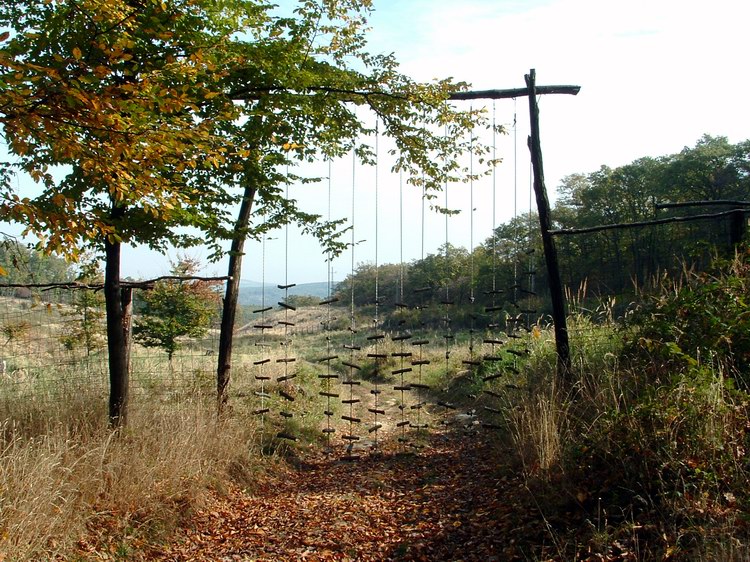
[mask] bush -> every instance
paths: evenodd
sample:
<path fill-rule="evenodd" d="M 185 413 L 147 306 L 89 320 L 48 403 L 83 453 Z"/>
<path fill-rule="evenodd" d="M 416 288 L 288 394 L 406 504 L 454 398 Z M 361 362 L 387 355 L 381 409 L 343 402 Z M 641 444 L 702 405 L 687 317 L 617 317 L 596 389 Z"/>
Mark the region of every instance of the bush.
<path fill-rule="evenodd" d="M 750 292 L 750 252 L 744 250 L 731 261 L 716 261 L 712 271 L 703 273 L 685 272 L 682 282 L 676 287 L 666 280 L 662 285 L 662 291 L 639 311 L 635 318 L 638 328 L 637 337 L 629 350 L 642 359 L 647 358 L 669 372 L 706 362 L 716 362 L 722 366 L 723 372 L 736 381 L 737 386 L 746 390 L 750 388 Z"/>
<path fill-rule="evenodd" d="M 171 279 L 155 283 L 154 287 L 143 295 L 143 304 L 139 317 L 134 321 L 133 334 L 135 341 L 147 347 L 155 347 L 163 349 L 171 362 L 173 355 L 181 346 L 180 338 L 198 338 L 205 335 L 218 313 L 219 296 L 217 283 L 200 280 L 181 279 L 177 280 Z M 196 272 L 197 264 L 185 258 L 174 266 L 172 272 L 175 276 L 188 277 Z"/>
<path fill-rule="evenodd" d="M 710 273 L 686 272 L 680 283 L 662 282 L 658 294 L 652 295 L 622 327 L 588 322 L 581 314 L 572 319 L 571 346 L 576 378 L 575 392 L 564 394 L 556 388 L 551 344 L 531 346 L 531 354 L 521 373 L 529 390 L 510 405 L 506 418 L 519 463 L 527 474 L 527 484 L 547 517 L 583 522 L 584 527 L 564 526 L 555 541 L 584 541 L 586 552 L 638 552 L 638 559 L 747 559 L 750 491 L 750 423 L 749 370 L 750 364 L 750 255 L 743 251 L 733 261 L 716 262 Z"/>

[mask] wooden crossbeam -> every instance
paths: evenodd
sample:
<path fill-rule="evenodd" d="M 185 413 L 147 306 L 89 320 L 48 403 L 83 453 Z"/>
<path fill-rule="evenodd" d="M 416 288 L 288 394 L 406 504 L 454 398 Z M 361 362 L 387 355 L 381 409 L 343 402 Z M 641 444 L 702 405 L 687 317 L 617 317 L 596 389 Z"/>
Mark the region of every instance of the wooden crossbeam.
<path fill-rule="evenodd" d="M 551 230 L 548 233 L 553 236 L 562 235 L 573 235 L 595 233 L 610 230 L 619 230 L 631 228 L 638 228 L 675 223 L 708 220 L 731 216 L 736 213 L 748 213 L 750 210 L 746 209 L 735 209 L 733 210 L 717 213 L 692 215 L 686 216 L 674 217 L 627 223 L 619 223 L 595 226 L 583 228 L 574 228 Z"/>
<path fill-rule="evenodd" d="M 524 88 L 502 89 L 495 89 L 461 92 L 457 92 L 450 95 L 448 99 L 456 101 L 482 99 L 509 99 L 527 96 L 529 95 L 529 87 Z M 552 86 L 536 86 L 536 94 L 562 94 L 577 95 L 582 86 L 572 85 L 554 85 Z"/>

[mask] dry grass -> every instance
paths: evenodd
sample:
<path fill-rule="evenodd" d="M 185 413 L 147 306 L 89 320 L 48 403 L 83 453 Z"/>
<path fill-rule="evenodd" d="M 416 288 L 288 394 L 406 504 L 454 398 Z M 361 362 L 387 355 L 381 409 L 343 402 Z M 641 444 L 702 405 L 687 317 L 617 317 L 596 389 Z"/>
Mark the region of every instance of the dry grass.
<path fill-rule="evenodd" d="M 507 412 L 507 419 L 510 433 L 516 448 L 517 454 L 522 463 L 525 472 L 539 475 L 548 473 L 555 468 L 559 468 L 563 459 L 564 444 L 570 439 L 569 405 L 562 394 L 554 384 L 544 391 L 535 393 Z"/>
<path fill-rule="evenodd" d="M 13 419 L 4 423 L 0 469 L 0 558 L 14 561 L 37 560 L 56 557 L 68 558 L 75 549 L 127 549 L 128 545 L 154 539 L 170 529 L 196 505 L 207 486 L 226 477 L 228 471 L 247 473 L 256 454 L 254 448 L 256 429 L 252 420 L 228 420 L 217 423 L 212 401 L 189 400 L 162 409 L 148 403 L 134 410 L 129 428 L 114 433 L 106 428 L 101 396 L 70 396 L 44 412 L 23 412 L 22 404 Z"/>
<path fill-rule="evenodd" d="M 270 347 L 257 347 L 258 335 L 251 332 L 238 341 L 233 369 L 231 417 L 218 424 L 213 406 L 215 356 L 206 352 L 211 342 L 191 342 L 169 366 L 164 355 L 136 347 L 133 354 L 132 407 L 129 427 L 115 434 L 106 428 L 106 368 L 100 356 L 82 358 L 60 352 L 56 330 L 35 346 L 22 338 L 5 344 L 8 371 L 0 379 L 0 522 L 0 560 L 88 559 L 104 552 L 124 559 L 164 536 L 201 503 L 204 490 L 232 478 L 250 486 L 263 460 L 259 448 L 279 429 L 318 439 L 323 407 L 318 394 L 322 384 L 317 376 L 326 368 L 319 360 L 328 346 L 338 349 L 352 336 L 349 332 L 316 332 L 314 313 L 301 309 L 293 319 L 310 332 L 285 334 L 280 328 L 266 334 Z M 444 400 L 480 410 L 485 401 L 497 410 L 529 482 L 539 480 L 572 498 L 587 497 L 589 482 L 570 452 L 588 450 L 586 459 L 606 458 L 608 472 L 630 478 L 632 454 L 647 446 L 663 465 L 678 466 L 687 476 L 690 463 L 708 451 L 731 450 L 740 443 L 727 438 L 739 418 L 738 405 L 728 401 L 719 366 L 709 383 L 676 385 L 662 403 L 638 404 L 646 382 L 619 364 L 619 337 L 612 327 L 613 302 L 590 315 L 573 313 L 570 328 L 576 388 L 564 391 L 556 384 L 554 345 L 551 331 L 542 327 L 514 345 L 523 352 L 504 361 L 518 368 L 487 384 L 461 361 L 468 358 L 466 341 L 457 339 L 444 349 L 440 333 L 424 336 L 436 342 L 422 349 L 386 339 L 364 344 L 358 353 L 362 417 L 367 419 L 368 390 L 374 383 L 374 360 L 366 359 L 368 353 L 386 354 L 377 382 L 387 388 L 398 379 L 390 374 L 402 364 L 392 355 L 400 351 L 422 352 L 430 362 L 421 381 L 430 385 L 430 401 Z M 268 418 L 264 429 L 250 412 L 258 406 L 258 373 L 273 377 L 264 386 L 270 408 L 294 411 L 293 421 Z M 724 489 L 702 480 L 697 483 L 712 494 L 700 505 L 662 504 L 662 509 L 690 518 L 696 506 L 705 511 L 716 505 L 726 507 Z M 726 559 L 747 559 L 745 545 L 717 540 L 712 544 Z M 701 467 L 720 480 L 724 469 L 721 459 L 706 456 Z M 293 404 L 282 402 L 277 393 L 280 387 L 297 396 Z M 381 399 L 395 409 L 401 397 L 386 392 Z M 297 376 L 293 381 L 277 382 L 289 367 Z M 37 323 L 44 327 L 57 317 L 54 310 Z M 294 364 L 277 362 L 288 354 L 298 359 Z M 417 370 L 405 374 L 406 382 L 416 382 Z M 427 420 L 437 407 L 419 411 Z M 263 368 L 256 363 L 260 358 L 271 359 Z M 338 363 L 331 366 L 341 374 L 345 368 Z M 743 473 L 739 465 L 731 474 Z"/>

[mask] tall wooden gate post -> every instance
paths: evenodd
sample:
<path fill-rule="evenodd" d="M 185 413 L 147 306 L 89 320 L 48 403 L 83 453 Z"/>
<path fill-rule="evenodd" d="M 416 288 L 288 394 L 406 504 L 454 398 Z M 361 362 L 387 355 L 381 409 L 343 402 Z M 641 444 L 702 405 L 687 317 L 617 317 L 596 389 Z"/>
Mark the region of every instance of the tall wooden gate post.
<path fill-rule="evenodd" d="M 535 82 L 535 70 L 531 69 L 530 74 L 526 76 L 526 88 L 459 92 L 449 95 L 449 100 L 506 99 L 529 96 L 531 127 L 531 135 L 529 139 L 529 145 L 534 173 L 534 186 L 541 227 L 541 233 L 549 278 L 557 353 L 557 375 L 567 384 L 572 384 L 572 374 L 569 343 L 565 310 L 565 304 L 556 251 L 551 232 L 551 221 L 549 211 L 549 204 L 544 183 L 542 159 L 539 137 L 539 117 L 536 96 L 546 94 L 565 94 L 576 95 L 580 90 L 580 86 L 569 85 L 537 86 Z"/>
<path fill-rule="evenodd" d="M 557 356 L 557 375 L 568 387 L 572 382 L 572 370 L 563 287 L 560 274 L 556 248 L 552 235 L 550 234 L 551 226 L 550 208 L 544 180 L 543 166 L 539 130 L 539 112 L 535 79 L 535 69 L 531 69 L 529 74 L 525 76 L 528 92 L 531 125 L 530 129 L 529 146 L 534 177 L 533 185 L 535 193 L 539 218 L 546 265 L 548 273 Z"/>

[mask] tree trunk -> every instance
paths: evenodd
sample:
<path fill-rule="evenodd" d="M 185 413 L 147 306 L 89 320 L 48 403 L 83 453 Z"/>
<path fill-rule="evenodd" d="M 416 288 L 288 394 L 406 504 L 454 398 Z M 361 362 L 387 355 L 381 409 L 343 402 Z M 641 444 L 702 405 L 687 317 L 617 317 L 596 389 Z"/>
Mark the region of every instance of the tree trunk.
<path fill-rule="evenodd" d="M 127 424 L 129 380 L 129 318 L 126 326 L 120 280 L 121 245 L 118 241 L 113 243 L 107 240 L 105 244 L 105 277 L 104 286 L 110 383 L 109 412 L 109 425 L 114 428 L 123 426 Z"/>
<path fill-rule="evenodd" d="M 220 416 L 228 402 L 228 390 L 231 374 L 231 363 L 233 343 L 233 335 L 239 291 L 244 245 L 247 235 L 252 207 L 256 191 L 256 187 L 246 187 L 238 216 L 235 225 L 235 230 L 229 255 L 228 277 L 223 305 L 218 354 L 217 383 L 217 403 Z"/>

